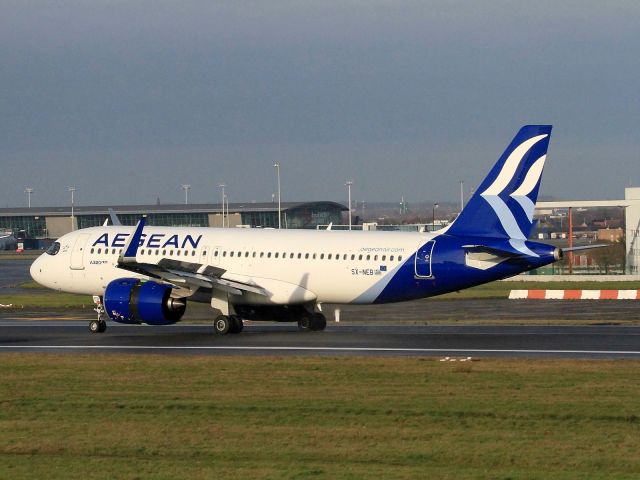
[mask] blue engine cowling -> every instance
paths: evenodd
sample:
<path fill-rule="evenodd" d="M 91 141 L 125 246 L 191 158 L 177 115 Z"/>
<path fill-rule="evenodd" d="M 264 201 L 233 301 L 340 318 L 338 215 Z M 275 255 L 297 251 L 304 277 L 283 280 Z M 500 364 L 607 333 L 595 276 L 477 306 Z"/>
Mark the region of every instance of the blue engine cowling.
<path fill-rule="evenodd" d="M 186 299 L 171 298 L 171 287 L 151 281 L 143 281 L 131 278 L 121 278 L 109 283 L 104 294 L 104 306 L 109 318 L 117 322 L 132 324 L 144 323 L 154 325 L 164 325 L 176 323 L 180 320 L 186 309 Z"/>

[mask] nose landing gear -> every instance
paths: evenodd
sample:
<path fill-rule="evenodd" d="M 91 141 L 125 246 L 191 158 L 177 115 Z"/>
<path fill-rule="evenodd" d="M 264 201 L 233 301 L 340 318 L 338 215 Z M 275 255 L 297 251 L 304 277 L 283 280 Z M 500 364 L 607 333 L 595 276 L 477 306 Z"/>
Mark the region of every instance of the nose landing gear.
<path fill-rule="evenodd" d="M 91 333 L 103 333 L 106 329 L 106 313 L 103 304 L 101 296 L 93 296 L 93 300 L 95 305 L 94 310 L 97 314 L 97 319 L 90 322 L 89 328 Z"/>

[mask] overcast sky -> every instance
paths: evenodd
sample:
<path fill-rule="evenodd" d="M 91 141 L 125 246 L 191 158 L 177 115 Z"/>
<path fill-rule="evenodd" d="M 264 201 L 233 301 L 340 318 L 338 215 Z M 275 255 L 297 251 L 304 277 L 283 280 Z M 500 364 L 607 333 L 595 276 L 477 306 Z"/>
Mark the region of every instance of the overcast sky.
<path fill-rule="evenodd" d="M 540 194 L 565 199 L 622 198 L 626 186 L 640 186 L 640 2 L 634 1 L 383 1 L 134 1 L 0 1 L 0 206 L 26 206 L 25 185 L 35 188 L 32 205 L 68 205 L 67 185 L 75 185 L 78 205 L 179 202 L 185 199 L 180 184 L 191 184 L 190 202 L 217 202 L 220 196 L 217 185 L 224 180 L 232 202 L 269 201 L 276 188 L 275 162 L 281 162 L 283 200 L 346 200 L 345 180 L 354 179 L 353 199 L 370 201 L 457 201 L 461 179 L 467 188 L 476 187 L 519 128 L 526 123 L 551 123 L 554 128 Z"/>

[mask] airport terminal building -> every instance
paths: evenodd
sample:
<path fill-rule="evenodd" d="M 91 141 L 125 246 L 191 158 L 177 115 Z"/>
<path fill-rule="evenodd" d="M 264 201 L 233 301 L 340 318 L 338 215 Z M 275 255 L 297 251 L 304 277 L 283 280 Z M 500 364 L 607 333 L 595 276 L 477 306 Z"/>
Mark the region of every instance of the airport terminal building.
<path fill-rule="evenodd" d="M 0 230 L 10 230 L 17 234 L 22 231 L 25 238 L 57 238 L 73 230 L 102 225 L 109 216 L 108 209 L 112 208 L 124 225 L 135 225 L 142 215 L 147 215 L 147 225 L 219 227 L 225 226 L 255 228 L 278 228 L 278 203 L 240 203 L 225 205 L 224 217 L 221 204 L 177 204 L 155 205 L 103 206 L 74 206 L 72 215 L 71 206 L 59 207 L 0 208 Z M 281 228 L 299 229 L 314 228 L 318 225 L 338 224 L 342 223 L 342 212 L 349 211 L 347 207 L 339 203 L 327 201 L 317 202 L 282 202 L 281 207 Z"/>

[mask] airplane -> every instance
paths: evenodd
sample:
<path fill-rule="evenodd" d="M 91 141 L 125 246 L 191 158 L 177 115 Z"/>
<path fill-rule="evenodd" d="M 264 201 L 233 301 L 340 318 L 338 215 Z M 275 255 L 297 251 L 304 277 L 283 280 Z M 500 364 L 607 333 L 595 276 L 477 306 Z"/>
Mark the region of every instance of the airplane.
<path fill-rule="evenodd" d="M 502 279 L 552 263 L 562 258 L 563 250 L 555 246 L 528 240 L 535 224 L 533 216 L 552 127 L 548 125 L 529 125 L 521 128 L 457 218 L 445 228 L 432 232 L 377 232 L 316 230 L 240 229 L 197 227 L 147 227 L 144 215 L 135 226 L 122 226 L 111 210 L 111 225 L 81 229 L 62 236 L 31 265 L 30 273 L 35 282 L 56 290 L 93 296 L 98 317 L 90 322 L 90 331 L 96 333 L 106 331 L 106 320 L 128 324 L 168 325 L 178 322 L 183 316 L 188 302 L 206 302 L 221 313 L 213 320 L 214 334 L 240 333 L 243 328 L 243 320 L 266 320 L 297 323 L 301 331 L 325 330 L 326 323 L 321 304 L 376 304 L 406 301 L 439 295 Z"/>
<path fill-rule="evenodd" d="M 5 232 L 0 232 L 0 250 L 8 250 L 15 249 L 17 245 L 17 241 L 14 236 L 12 231 L 7 231 Z"/>

